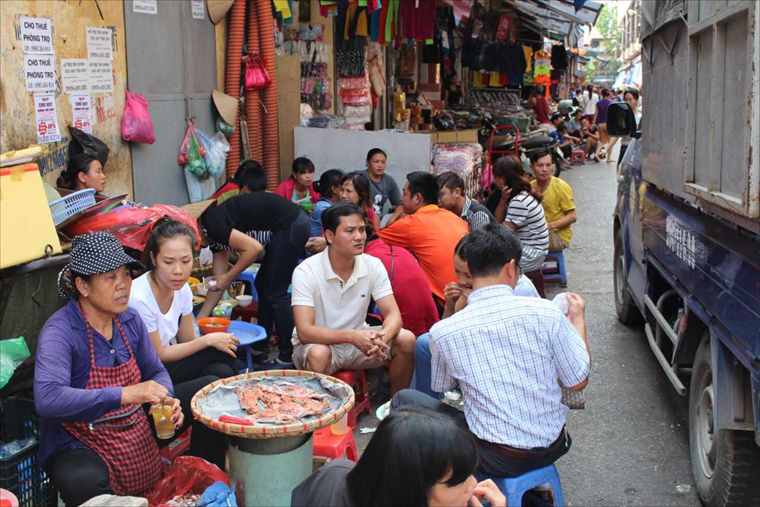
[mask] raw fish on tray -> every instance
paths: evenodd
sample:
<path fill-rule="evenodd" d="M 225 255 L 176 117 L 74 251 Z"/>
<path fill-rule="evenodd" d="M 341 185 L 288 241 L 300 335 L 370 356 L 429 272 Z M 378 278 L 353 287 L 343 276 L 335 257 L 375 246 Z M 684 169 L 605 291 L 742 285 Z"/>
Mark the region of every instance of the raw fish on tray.
<path fill-rule="evenodd" d="M 259 423 L 282 424 L 294 423 L 307 417 L 320 415 L 330 409 L 329 395 L 319 393 L 311 389 L 287 382 L 279 382 L 275 384 L 259 383 L 251 387 L 237 387 L 236 392 L 242 409 L 246 411 L 253 422 Z"/>

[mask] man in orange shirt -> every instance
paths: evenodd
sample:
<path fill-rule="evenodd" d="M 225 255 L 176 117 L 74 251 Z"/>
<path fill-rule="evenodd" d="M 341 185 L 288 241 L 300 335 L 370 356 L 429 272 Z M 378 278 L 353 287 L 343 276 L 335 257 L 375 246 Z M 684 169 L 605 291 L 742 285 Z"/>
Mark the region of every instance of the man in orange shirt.
<path fill-rule="evenodd" d="M 444 288 L 447 284 L 456 280 L 453 263 L 453 253 L 456 245 L 461 238 L 469 232 L 467 223 L 450 211 L 438 207 L 438 188 L 435 176 L 426 172 L 418 171 L 408 174 L 401 201 L 402 211 L 398 211 L 392 216 L 388 225 L 378 233 L 381 239 L 390 244 L 405 247 L 415 256 L 426 275 L 431 291 L 440 305 L 445 300 Z"/>

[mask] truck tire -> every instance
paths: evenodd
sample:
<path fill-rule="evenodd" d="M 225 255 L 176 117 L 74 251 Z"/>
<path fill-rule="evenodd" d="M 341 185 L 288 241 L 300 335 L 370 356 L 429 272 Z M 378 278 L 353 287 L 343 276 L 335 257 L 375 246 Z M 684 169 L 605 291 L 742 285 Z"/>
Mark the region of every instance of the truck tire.
<path fill-rule="evenodd" d="M 613 277 L 615 308 L 618 319 L 620 322 L 628 326 L 640 324 L 643 320 L 638 308 L 631 297 L 625 276 L 625 256 L 622 238 L 622 231 L 619 230 L 615 236 L 613 262 Z"/>
<path fill-rule="evenodd" d="M 689 398 L 689 432 L 691 464 L 697 492 L 702 502 L 709 507 L 760 507 L 760 482 L 757 475 L 760 468 L 760 451 L 754 441 L 753 432 L 726 430 L 714 431 L 713 422 L 713 398 L 710 342 L 708 332 L 697 350 L 692 368 Z"/>

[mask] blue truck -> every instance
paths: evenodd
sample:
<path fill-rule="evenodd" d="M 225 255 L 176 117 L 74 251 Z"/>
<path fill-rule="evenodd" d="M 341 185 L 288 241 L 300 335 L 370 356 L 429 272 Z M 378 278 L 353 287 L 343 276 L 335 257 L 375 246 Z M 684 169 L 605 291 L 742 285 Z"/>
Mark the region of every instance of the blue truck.
<path fill-rule="evenodd" d="M 607 124 L 611 135 L 629 136 L 631 141 L 618 170 L 618 188 L 613 227 L 615 308 L 621 323 L 641 326 L 654 356 L 677 393 L 688 397 L 690 458 L 697 492 L 705 506 L 760 506 L 760 3 L 753 1 L 711 1 L 659 0 L 642 3 L 641 49 L 643 70 L 642 115 L 639 126 L 627 103 L 612 104 Z"/>

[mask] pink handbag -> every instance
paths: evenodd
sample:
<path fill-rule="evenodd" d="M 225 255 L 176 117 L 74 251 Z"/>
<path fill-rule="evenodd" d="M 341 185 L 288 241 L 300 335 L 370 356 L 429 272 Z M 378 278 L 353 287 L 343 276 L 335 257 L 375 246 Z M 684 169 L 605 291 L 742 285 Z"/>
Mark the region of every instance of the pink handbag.
<path fill-rule="evenodd" d="M 266 88 L 270 85 L 272 81 L 270 76 L 260 57 L 256 54 L 251 54 L 246 58 L 245 81 L 245 86 L 246 90 L 261 90 Z"/>

